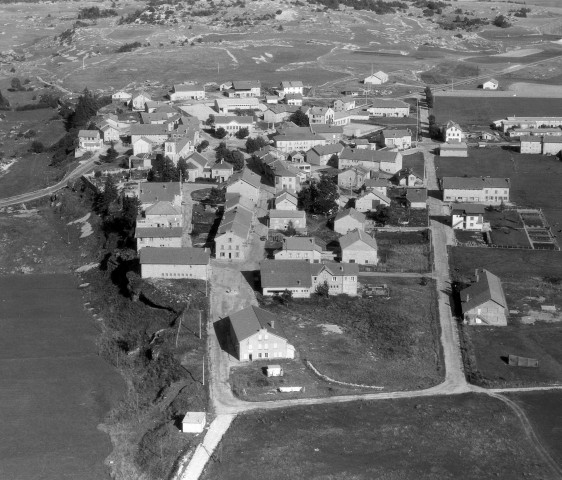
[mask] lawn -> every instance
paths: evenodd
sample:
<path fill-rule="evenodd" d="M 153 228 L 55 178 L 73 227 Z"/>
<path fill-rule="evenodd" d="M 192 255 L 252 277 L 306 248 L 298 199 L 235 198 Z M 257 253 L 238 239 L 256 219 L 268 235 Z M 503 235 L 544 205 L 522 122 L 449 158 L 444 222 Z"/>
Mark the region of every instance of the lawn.
<path fill-rule="evenodd" d="M 562 405 L 562 391 L 549 391 L 547 392 L 536 392 L 514 393 L 507 395 L 513 400 L 524 410 L 541 442 L 547 449 L 553 458 L 559 465 L 562 464 L 562 414 L 560 406 Z"/>
<path fill-rule="evenodd" d="M 77 279 L 68 275 L 10 275 L 0 277 L 2 296 L 0 370 L 3 380 L 0 390 L 2 401 L 3 434 L 0 440 L 0 477 L 8 479 L 39 478 L 57 480 L 63 478 L 98 479 L 109 477 L 104 461 L 112 448 L 109 438 L 97 427 L 104 421 L 104 417 L 125 392 L 125 385 L 120 375 L 100 357 L 94 340 L 99 333 L 98 327 L 85 310 Z"/>
<path fill-rule="evenodd" d="M 507 227 L 503 227 L 501 228 L 492 228 L 492 231 L 489 233 L 492 245 L 511 248 L 531 248 L 531 244 L 524 229 L 515 229 Z"/>
<path fill-rule="evenodd" d="M 562 228 L 562 206 L 558 182 L 554 180 L 562 175 L 562 163 L 554 157 L 548 156 L 522 154 L 498 148 L 470 148 L 469 157 L 461 160 L 435 157 L 438 177 L 449 176 L 481 176 L 506 177 L 511 179 L 510 201 L 520 208 L 541 208 L 555 233 Z"/>
<path fill-rule="evenodd" d="M 286 334 L 298 352 L 300 359 L 310 361 L 319 372 L 337 381 L 381 387 L 385 390 L 404 390 L 426 388 L 441 382 L 443 373 L 439 341 L 439 323 L 437 312 L 435 288 L 432 282 L 422 285 L 418 279 L 401 279 L 389 277 L 360 277 L 360 282 L 377 285 L 386 284 L 390 287 L 390 298 L 354 298 L 345 296 L 292 300 L 287 306 L 271 301 L 266 307 L 279 316 Z M 334 325 L 340 328 L 337 333 L 331 330 Z"/>
<path fill-rule="evenodd" d="M 406 232 L 391 232 L 378 230 L 375 234 L 378 247 L 379 263 L 377 268 L 381 270 L 397 272 L 427 272 L 430 268 L 430 249 L 428 231 Z"/>
<path fill-rule="evenodd" d="M 536 98 L 514 97 L 468 97 L 436 96 L 434 102 L 433 114 L 435 115 L 437 123 L 444 123 L 452 119 L 462 126 L 471 125 L 486 127 L 496 120 L 510 116 L 558 116 L 562 107 L 562 98 Z"/>
<path fill-rule="evenodd" d="M 519 420 L 505 404 L 490 397 L 476 394 L 411 399 L 368 401 L 343 404 L 308 406 L 243 414 L 236 418 L 216 451 L 214 461 L 209 464 L 202 478 L 206 480 L 216 479 L 245 480 L 263 479 L 265 474 L 272 480 L 293 478 L 314 480 L 327 479 L 420 479 L 451 479 L 478 480 L 496 478 L 521 478 L 550 480 L 555 478 L 547 465 L 543 464 L 534 447 L 524 433 Z"/>

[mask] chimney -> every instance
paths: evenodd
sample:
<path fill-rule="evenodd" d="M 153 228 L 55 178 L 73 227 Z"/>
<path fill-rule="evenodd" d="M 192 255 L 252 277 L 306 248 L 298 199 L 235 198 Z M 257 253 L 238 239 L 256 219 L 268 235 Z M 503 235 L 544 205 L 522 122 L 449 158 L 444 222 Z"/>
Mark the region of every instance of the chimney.
<path fill-rule="evenodd" d="M 271 320 L 270 325 L 272 329 L 275 328 L 275 321 L 273 320 Z"/>
<path fill-rule="evenodd" d="M 475 270 L 475 274 L 476 282 L 480 281 L 479 280 L 479 270 L 477 269 Z"/>

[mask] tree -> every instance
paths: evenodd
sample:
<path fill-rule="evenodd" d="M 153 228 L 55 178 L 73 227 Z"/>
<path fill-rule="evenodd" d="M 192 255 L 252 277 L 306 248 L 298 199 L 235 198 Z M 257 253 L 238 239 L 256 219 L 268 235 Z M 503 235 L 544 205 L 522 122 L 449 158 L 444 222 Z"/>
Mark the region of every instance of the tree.
<path fill-rule="evenodd" d="M 45 147 L 43 143 L 39 141 L 35 140 L 31 143 L 30 150 L 31 152 L 36 153 L 41 153 L 45 151 Z"/>
<path fill-rule="evenodd" d="M 331 177 L 323 176 L 318 184 L 318 196 L 314 204 L 314 208 L 316 213 L 331 215 L 338 210 L 338 205 L 337 201 L 339 198 L 339 192 L 336 184 Z"/>
<path fill-rule="evenodd" d="M 227 147 L 226 142 L 220 142 L 218 146 L 215 149 L 216 154 L 215 155 L 216 160 L 219 161 L 223 160 L 228 155 L 229 151 Z"/>
<path fill-rule="evenodd" d="M 209 143 L 207 140 L 203 140 L 197 147 L 196 149 L 198 153 L 200 153 L 206 149 L 209 145 Z"/>
<path fill-rule="evenodd" d="M 23 89 L 20 79 L 16 77 L 15 77 L 11 79 L 11 88 L 16 91 L 18 91 Z"/>
<path fill-rule="evenodd" d="M 225 161 L 233 165 L 233 169 L 236 171 L 239 171 L 243 169 L 245 164 L 244 160 L 244 156 L 241 151 L 236 150 L 234 150 L 229 152 L 229 154 L 225 157 Z"/>
<path fill-rule="evenodd" d="M 329 295 L 329 284 L 325 281 L 321 284 L 317 285 L 315 292 L 318 296 L 324 297 L 328 297 Z"/>
<path fill-rule="evenodd" d="M 96 203 L 96 210 L 102 217 L 106 217 L 110 212 L 112 205 L 116 202 L 119 197 L 119 194 L 116 186 L 111 176 L 108 175 L 104 184 L 103 190 L 98 196 Z"/>
<path fill-rule="evenodd" d="M 291 237 L 296 235 L 296 230 L 292 221 L 289 221 L 287 227 L 285 231 L 286 235 Z"/>
<path fill-rule="evenodd" d="M 215 123 L 215 116 L 214 114 L 210 114 L 208 118 L 205 122 L 205 125 L 211 127 L 213 127 Z"/>
<path fill-rule="evenodd" d="M 387 223 L 390 217 L 390 211 L 388 206 L 382 205 L 378 205 L 374 211 L 367 212 L 366 216 L 370 219 L 383 226 Z"/>
<path fill-rule="evenodd" d="M 293 296 L 293 294 L 291 290 L 285 289 L 281 294 L 279 297 L 281 303 L 283 304 L 287 304 L 292 300 Z"/>
<path fill-rule="evenodd" d="M 428 120 L 428 133 L 430 138 L 435 139 L 440 139 L 441 135 L 441 131 L 440 127 L 436 124 L 435 116 L 433 115 L 429 115 Z"/>
<path fill-rule="evenodd" d="M 249 129 L 246 127 L 242 127 L 244 128 L 241 128 L 237 131 L 236 136 L 239 139 L 243 139 L 249 136 Z"/>
<path fill-rule="evenodd" d="M 289 121 L 293 122 L 294 123 L 298 126 L 300 127 L 309 126 L 309 119 L 307 115 L 303 112 L 301 108 L 300 108 L 289 117 Z"/>
<path fill-rule="evenodd" d="M 507 19 L 506 17 L 500 14 L 501 15 L 496 16 L 492 23 L 493 23 L 494 26 L 501 28 L 507 28 L 511 26 L 511 24 Z"/>
<path fill-rule="evenodd" d="M 158 154 L 152 163 L 152 167 L 148 174 L 147 179 L 150 182 L 166 182 L 179 181 L 179 171 L 175 166 L 172 160 L 167 157 L 165 157 L 161 154 Z"/>
<path fill-rule="evenodd" d="M 227 131 L 222 127 L 219 127 L 219 128 L 215 130 L 215 137 L 219 139 L 223 139 L 227 135 Z"/>
<path fill-rule="evenodd" d="M 102 160 L 106 163 L 112 163 L 118 156 L 118 152 L 114 149 L 113 144 L 108 149 L 105 156 L 102 157 Z"/>
<path fill-rule="evenodd" d="M 140 211 L 141 203 L 137 197 L 130 197 L 123 195 L 121 199 L 122 208 L 121 215 L 125 228 L 130 229 L 134 226 L 138 215 Z"/>
<path fill-rule="evenodd" d="M 209 191 L 208 200 L 209 204 L 214 205 L 220 204 L 225 202 L 225 193 L 226 193 L 225 189 L 221 189 L 214 187 L 212 187 L 210 193 Z"/>
<path fill-rule="evenodd" d="M 187 163 L 186 159 L 182 158 L 181 157 L 177 164 L 178 173 L 181 174 L 181 178 L 185 181 L 186 178 L 188 178 Z"/>
<path fill-rule="evenodd" d="M 2 95 L 1 90 L 0 92 L 0 110 L 4 110 L 9 109 L 10 105 L 8 100 Z"/>
<path fill-rule="evenodd" d="M 301 188 L 298 194 L 298 207 L 304 211 L 314 213 L 314 204 L 318 195 L 318 190 L 316 182 L 311 182 L 310 186 Z"/>
<path fill-rule="evenodd" d="M 268 143 L 267 140 L 260 136 L 259 136 L 255 138 L 248 138 L 245 145 L 246 147 L 246 151 L 250 154 L 254 153 L 254 152 L 259 150 L 269 144 Z"/>
<path fill-rule="evenodd" d="M 428 109 L 429 108 L 433 108 L 434 101 L 434 97 L 432 92 L 429 86 L 426 86 L 424 92 L 426 96 L 426 101 Z"/>

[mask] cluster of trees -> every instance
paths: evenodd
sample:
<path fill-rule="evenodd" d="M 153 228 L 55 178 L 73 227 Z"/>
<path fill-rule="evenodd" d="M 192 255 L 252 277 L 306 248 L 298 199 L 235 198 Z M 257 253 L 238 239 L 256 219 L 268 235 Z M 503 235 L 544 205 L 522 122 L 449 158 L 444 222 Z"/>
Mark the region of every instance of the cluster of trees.
<path fill-rule="evenodd" d="M 10 108 L 10 104 L 8 100 L 2 95 L 1 91 L 0 90 L 0 110 L 7 110 Z"/>
<path fill-rule="evenodd" d="M 510 11 L 515 17 L 524 18 L 526 18 L 528 13 L 530 13 L 532 9 L 523 7 L 521 9 L 514 11 Z"/>
<path fill-rule="evenodd" d="M 17 111 L 25 111 L 42 109 L 53 108 L 57 108 L 59 104 L 59 97 L 51 93 L 47 93 L 40 96 L 38 103 L 19 105 L 14 109 Z"/>
<path fill-rule="evenodd" d="M 309 118 L 300 108 L 289 117 L 289 121 L 290 121 L 296 124 L 297 126 L 302 127 L 309 126 Z"/>
<path fill-rule="evenodd" d="M 511 27 L 511 24 L 506 17 L 500 14 L 501 15 L 496 16 L 493 21 L 492 24 L 497 27 L 502 28 L 506 28 Z"/>
<path fill-rule="evenodd" d="M 108 17 L 117 16 L 117 11 L 114 9 L 106 9 L 100 10 L 100 8 L 96 6 L 92 7 L 85 7 L 80 9 L 77 18 L 80 20 L 88 19 L 93 20 L 100 18 L 104 18 Z"/>
<path fill-rule="evenodd" d="M 338 206 L 339 192 L 336 184 L 332 177 L 324 176 L 318 181 L 313 181 L 307 186 L 301 189 L 298 195 L 298 204 L 300 209 L 313 214 L 332 215 L 338 210 Z"/>
<path fill-rule="evenodd" d="M 425 87 L 424 91 L 426 98 L 426 103 L 428 108 L 433 108 L 434 102 L 434 97 L 431 88 L 428 86 Z"/>
<path fill-rule="evenodd" d="M 51 152 L 53 152 L 52 165 L 59 165 L 65 162 L 77 146 L 77 137 L 79 129 L 94 129 L 95 125 L 91 124 L 91 120 L 100 108 L 111 103 L 111 97 L 95 96 L 87 89 L 85 89 L 74 108 L 68 102 L 62 105 L 59 112 L 65 123 L 65 128 L 67 132 L 60 140 L 50 147 Z"/>
<path fill-rule="evenodd" d="M 255 138 L 248 138 L 245 145 L 246 149 L 246 151 L 250 154 L 251 154 L 259 150 L 269 144 L 268 143 L 267 140 L 260 136 L 259 136 Z"/>
<path fill-rule="evenodd" d="M 462 19 L 458 14 L 453 21 L 442 21 L 438 22 L 441 28 L 445 30 L 454 30 L 459 29 L 467 31 L 470 31 L 478 27 L 489 24 L 488 20 L 480 18 L 473 18 L 471 19 L 466 16 Z"/>
<path fill-rule="evenodd" d="M 384 14 L 392 14 L 397 12 L 397 10 L 407 10 L 408 6 L 406 3 L 394 0 L 389 1 L 381 0 L 316 0 L 316 2 L 330 9 L 338 9 L 340 5 L 350 6 L 356 10 L 369 10 L 381 15 Z"/>
<path fill-rule="evenodd" d="M 175 182 L 179 181 L 181 173 L 182 178 L 185 178 L 187 174 L 187 164 L 185 160 L 181 158 L 176 167 L 171 159 L 159 153 L 152 162 L 152 167 L 148 174 L 147 179 L 150 182 Z"/>
<path fill-rule="evenodd" d="M 134 50 L 143 46 L 141 42 L 135 41 L 137 42 L 126 43 L 122 45 L 116 49 L 116 53 L 123 53 L 130 52 Z"/>
<path fill-rule="evenodd" d="M 433 115 L 429 115 L 428 120 L 428 133 L 430 138 L 438 140 L 441 138 L 442 134 L 441 135 L 441 130 L 439 126 L 436 122 L 435 116 Z"/>
<path fill-rule="evenodd" d="M 225 142 L 221 142 L 215 149 L 215 156 L 217 161 L 223 160 L 233 165 L 233 169 L 236 171 L 242 170 L 245 164 L 244 157 L 243 153 L 238 150 L 229 150 Z"/>

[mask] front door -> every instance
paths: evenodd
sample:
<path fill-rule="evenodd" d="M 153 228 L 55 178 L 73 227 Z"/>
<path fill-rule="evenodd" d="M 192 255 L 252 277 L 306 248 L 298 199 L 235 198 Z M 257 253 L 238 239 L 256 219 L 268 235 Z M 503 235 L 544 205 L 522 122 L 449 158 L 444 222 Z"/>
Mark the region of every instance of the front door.
<path fill-rule="evenodd" d="M 249 353 L 249 360 L 252 361 L 253 359 L 252 353 Z"/>

